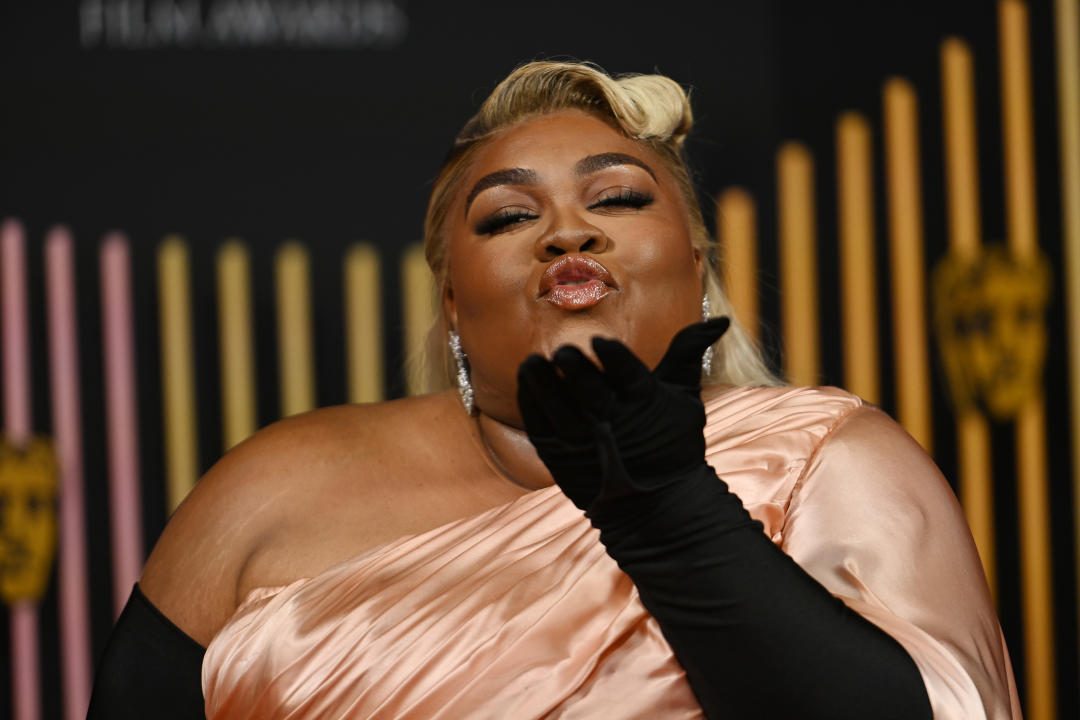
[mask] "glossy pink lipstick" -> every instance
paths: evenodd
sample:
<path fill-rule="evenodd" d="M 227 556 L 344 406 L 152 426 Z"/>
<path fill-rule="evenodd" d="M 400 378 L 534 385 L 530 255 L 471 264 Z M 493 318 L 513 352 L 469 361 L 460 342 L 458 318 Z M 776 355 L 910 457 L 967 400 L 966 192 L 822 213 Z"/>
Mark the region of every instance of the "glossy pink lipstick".
<path fill-rule="evenodd" d="M 562 255 L 553 261 L 541 277 L 539 287 L 539 298 L 561 309 L 572 311 L 581 310 L 594 306 L 610 293 L 618 290 L 618 285 L 605 267 L 593 258 L 578 254 Z"/>

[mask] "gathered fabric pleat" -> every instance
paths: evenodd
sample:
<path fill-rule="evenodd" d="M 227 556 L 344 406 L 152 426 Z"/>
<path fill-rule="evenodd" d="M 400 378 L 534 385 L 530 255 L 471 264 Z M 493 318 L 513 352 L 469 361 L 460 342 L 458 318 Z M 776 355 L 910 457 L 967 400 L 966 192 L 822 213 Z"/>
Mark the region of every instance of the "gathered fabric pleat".
<path fill-rule="evenodd" d="M 384 545 L 311 578 L 287 586 L 254 590 L 210 646 L 203 668 L 208 718 L 298 718 L 305 717 L 436 718 L 496 717 L 533 718 L 640 717 L 700 718 L 700 710 L 654 619 L 643 609 L 632 583 L 607 556 L 582 513 L 553 486 L 478 516 Z"/>
<path fill-rule="evenodd" d="M 631 581 L 606 554 L 597 534 L 580 511 L 555 486 L 527 494 L 503 506 L 371 549 L 317 575 L 285 586 L 253 590 L 210 644 L 203 663 L 203 686 L 208 720 L 303 718 L 413 718 L 418 719 L 531 718 L 701 718 L 701 710 L 656 621 L 645 610 Z M 956 501 L 936 466 L 894 421 L 852 395 L 834 388 L 707 388 L 706 458 L 772 540 L 836 596 L 897 639 L 911 654 L 922 675 L 937 718 L 1019 718 L 1019 708 L 1007 654 L 974 546 Z"/>

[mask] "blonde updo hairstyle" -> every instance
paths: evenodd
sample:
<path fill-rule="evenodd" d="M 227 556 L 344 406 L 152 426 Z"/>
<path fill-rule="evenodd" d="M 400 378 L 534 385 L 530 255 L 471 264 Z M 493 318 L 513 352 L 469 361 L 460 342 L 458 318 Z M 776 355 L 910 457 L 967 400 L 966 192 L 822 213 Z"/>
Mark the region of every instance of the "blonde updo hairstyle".
<path fill-rule="evenodd" d="M 676 82 L 664 76 L 627 74 L 613 77 L 591 63 L 538 61 L 521 65 L 501 82 L 459 133 L 435 181 L 428 204 L 424 228 L 426 260 L 434 276 L 436 287 L 442 298 L 448 273 L 448 220 L 453 200 L 476 152 L 501 131 L 528 118 L 567 109 L 583 110 L 605 121 L 616 130 L 648 147 L 660 158 L 675 179 L 688 207 L 692 245 L 710 259 L 715 255 L 715 243 L 707 231 L 683 154 L 683 143 L 693 121 L 688 96 Z M 747 333 L 734 321 L 733 312 L 712 261 L 705 262 L 704 291 L 708 294 L 712 316 L 727 315 L 733 319 L 733 325 L 715 346 L 711 374 L 702 381 L 743 385 L 773 385 L 779 382 L 768 369 Z M 448 325 L 439 305 L 439 313 L 428 337 L 427 356 L 429 376 L 435 385 L 449 387 L 455 371 L 447 347 Z"/>

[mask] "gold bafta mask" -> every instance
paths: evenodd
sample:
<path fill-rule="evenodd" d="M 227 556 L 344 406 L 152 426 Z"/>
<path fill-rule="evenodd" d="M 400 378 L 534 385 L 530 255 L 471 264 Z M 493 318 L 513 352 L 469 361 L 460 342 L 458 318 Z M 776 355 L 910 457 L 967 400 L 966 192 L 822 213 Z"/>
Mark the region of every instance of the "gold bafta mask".
<path fill-rule="evenodd" d="M 1050 294 L 1050 273 L 1046 259 L 1041 256 L 1023 263 L 1012 257 L 1003 246 L 987 246 L 977 258 L 966 260 L 949 255 L 936 267 L 933 280 L 935 328 L 943 363 L 954 402 L 960 408 L 978 407 L 997 420 L 1013 418 L 1021 406 L 1040 386 L 1047 345 L 1045 313 Z"/>
<path fill-rule="evenodd" d="M 46 589 L 55 554 L 57 533 L 57 466 L 51 445 L 45 438 L 35 437 L 22 448 L 16 447 L 0 436 L 0 595 L 6 604 L 40 600 Z"/>

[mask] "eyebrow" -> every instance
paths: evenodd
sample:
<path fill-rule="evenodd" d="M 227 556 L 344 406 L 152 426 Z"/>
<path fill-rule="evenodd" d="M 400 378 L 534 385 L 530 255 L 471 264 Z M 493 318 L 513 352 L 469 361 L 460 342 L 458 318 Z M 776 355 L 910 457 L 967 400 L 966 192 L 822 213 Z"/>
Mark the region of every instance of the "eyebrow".
<path fill-rule="evenodd" d="M 479 193 L 490 188 L 501 185 L 536 185 L 539 181 L 535 171 L 525 168 L 508 168 L 493 172 L 480 178 L 474 185 L 467 196 L 465 204 L 465 210 L 466 216 L 473 201 Z"/>
<path fill-rule="evenodd" d="M 473 186 L 466 198 L 465 205 L 465 214 L 467 215 L 473 201 L 482 192 L 493 187 L 504 185 L 532 186 L 539 184 L 539 178 L 536 172 L 530 169 L 517 167 L 499 170 L 481 177 Z M 609 167 L 621 165 L 632 165 L 642 168 L 656 181 L 656 176 L 652 169 L 643 161 L 631 155 L 617 152 L 610 152 L 587 156 L 575 164 L 574 173 L 577 177 L 584 177 L 598 172 Z"/>
<path fill-rule="evenodd" d="M 578 177 L 583 177 L 617 165 L 633 165 L 643 169 L 656 181 L 656 176 L 652 169 L 643 161 L 631 155 L 615 152 L 586 156 L 576 164 L 574 171 Z"/>

